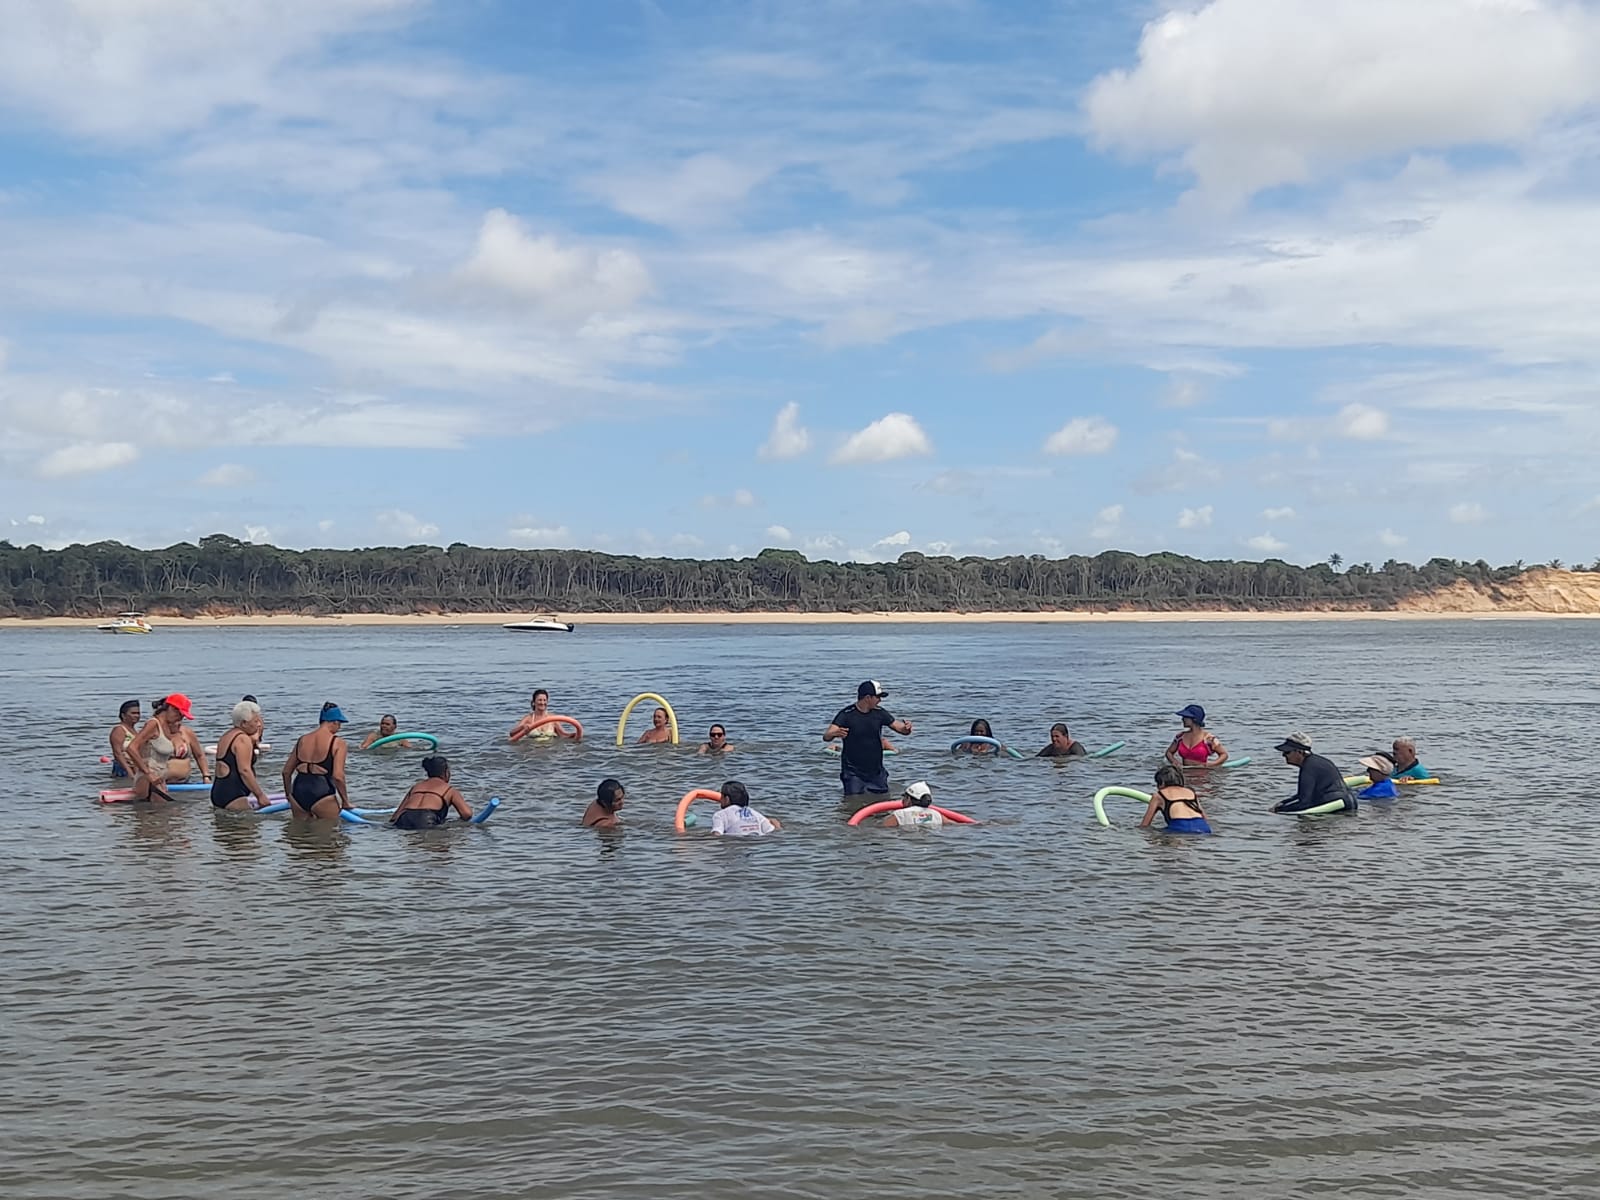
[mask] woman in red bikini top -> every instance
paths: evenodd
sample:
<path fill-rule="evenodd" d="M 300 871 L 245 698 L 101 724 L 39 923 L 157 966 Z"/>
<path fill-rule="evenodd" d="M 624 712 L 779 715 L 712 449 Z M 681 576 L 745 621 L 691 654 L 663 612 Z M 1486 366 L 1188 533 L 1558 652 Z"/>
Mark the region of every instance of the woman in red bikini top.
<path fill-rule="evenodd" d="M 1206 711 L 1199 705 L 1191 704 L 1176 712 L 1183 722 L 1183 729 L 1168 747 L 1165 756 L 1170 764 L 1181 767 L 1215 765 L 1219 766 L 1228 761 L 1228 751 L 1216 738 L 1205 730 Z"/>

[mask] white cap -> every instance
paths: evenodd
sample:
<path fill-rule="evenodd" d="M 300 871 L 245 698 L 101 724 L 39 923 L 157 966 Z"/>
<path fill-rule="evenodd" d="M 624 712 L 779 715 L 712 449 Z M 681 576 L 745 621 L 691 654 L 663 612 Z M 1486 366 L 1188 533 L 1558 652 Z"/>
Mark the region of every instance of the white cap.
<path fill-rule="evenodd" d="M 903 794 L 903 798 L 926 803 L 932 800 L 932 790 L 926 782 L 918 781 L 907 786 Z"/>

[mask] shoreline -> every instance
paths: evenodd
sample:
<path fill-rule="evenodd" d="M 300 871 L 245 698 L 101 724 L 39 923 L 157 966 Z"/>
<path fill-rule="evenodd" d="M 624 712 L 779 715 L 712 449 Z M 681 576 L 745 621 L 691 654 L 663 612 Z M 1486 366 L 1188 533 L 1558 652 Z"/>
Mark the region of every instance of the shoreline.
<path fill-rule="evenodd" d="M 708 612 L 556 614 L 575 625 L 807 625 L 1200 623 L 1348 621 L 1511 620 L 1594 619 L 1600 614 L 1509 609 L 1424 611 L 1413 609 L 1391 611 L 1311 610 L 1256 612 L 1197 610 L 1193 611 L 1041 612 L 712 613 Z M 516 613 L 463 613 L 447 614 L 234 615 L 210 617 L 150 617 L 155 630 L 222 628 L 317 628 L 497 626 L 520 618 Z M 0 629 L 93 629 L 108 617 L 0 617 Z"/>

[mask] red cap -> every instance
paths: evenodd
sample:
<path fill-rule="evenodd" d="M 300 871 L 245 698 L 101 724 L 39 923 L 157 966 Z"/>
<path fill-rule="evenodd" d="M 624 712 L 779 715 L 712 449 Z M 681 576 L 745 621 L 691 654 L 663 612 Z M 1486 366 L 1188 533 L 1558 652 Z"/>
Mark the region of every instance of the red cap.
<path fill-rule="evenodd" d="M 164 703 L 179 711 L 185 720 L 193 720 L 191 701 L 185 694 L 175 693 L 164 698 Z"/>

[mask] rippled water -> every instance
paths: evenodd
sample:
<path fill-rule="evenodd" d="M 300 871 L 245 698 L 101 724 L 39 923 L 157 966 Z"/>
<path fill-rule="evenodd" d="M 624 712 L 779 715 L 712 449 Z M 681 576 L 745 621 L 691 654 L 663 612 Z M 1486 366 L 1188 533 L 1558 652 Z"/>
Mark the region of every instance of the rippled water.
<path fill-rule="evenodd" d="M 1600 900 L 1589 821 L 1562 764 L 1594 739 L 1593 623 L 1372 623 L 721 629 L 581 628 L 574 636 L 520 637 L 489 629 L 163 631 L 145 640 L 33 629 L 0 636 L 0 679 L 13 711 L 0 778 L 14 823 L 0 899 L 0 1078 L 5 1082 L 0 1197 L 199 1197 L 1003 1197 L 1600 1196 L 1595 1030 Z M 500 794 L 506 806 L 489 826 L 412 834 L 215 815 L 204 798 L 162 808 L 93 805 L 104 737 L 120 700 L 183 688 L 211 741 L 242 692 L 262 697 L 277 753 L 334 698 L 363 730 L 383 711 L 440 735 L 469 800 Z M 882 678 L 917 731 L 890 769 L 987 823 L 929 834 L 847 829 L 819 731 L 864 676 Z M 1219 836 L 1188 841 L 1136 830 L 1126 801 L 1108 830 L 1093 824 L 1089 796 L 1107 782 L 1145 788 L 1180 704 L 1201 701 L 1228 746 L 1256 763 L 1201 784 Z M 1406 731 L 1447 783 L 1350 817 L 1297 821 L 1263 811 L 1293 785 L 1270 745 L 1301 727 L 1342 764 Z M 677 796 L 737 776 L 786 832 L 758 843 L 672 833 Z M 1063 717 L 1090 746 L 1127 738 L 1128 749 L 1099 763 L 956 761 L 944 749 L 979 714 L 1030 752 Z M 614 748 L 610 738 L 623 703 L 645 688 L 665 692 L 684 722 L 684 748 Z M 507 746 L 503 735 L 538 684 L 589 727 L 583 746 Z M 614 772 L 629 786 L 626 834 L 608 838 L 575 827 L 597 779 Z M 352 756 L 356 803 L 398 799 L 418 756 Z M 722 765 L 692 754 L 710 720 L 726 721 L 738 750 Z"/>

